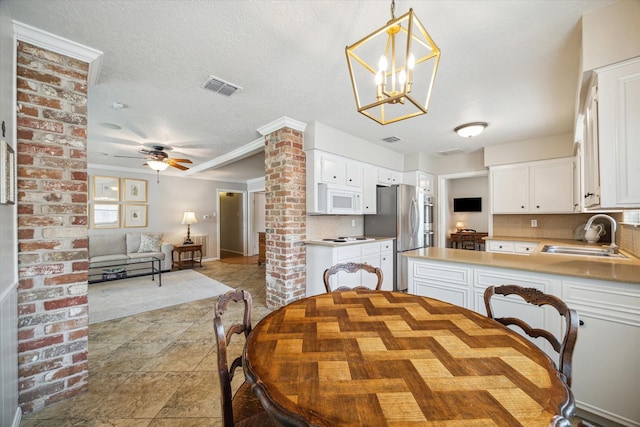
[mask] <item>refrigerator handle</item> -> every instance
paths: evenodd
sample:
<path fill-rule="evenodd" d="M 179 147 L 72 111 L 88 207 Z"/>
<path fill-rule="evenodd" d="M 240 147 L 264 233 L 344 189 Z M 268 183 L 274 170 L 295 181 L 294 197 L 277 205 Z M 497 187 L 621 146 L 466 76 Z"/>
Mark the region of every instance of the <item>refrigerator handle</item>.
<path fill-rule="evenodd" d="M 419 219 L 419 214 L 418 205 L 415 199 L 416 198 L 412 198 L 411 203 L 412 207 L 411 212 L 412 219 L 411 217 L 411 228 L 412 226 L 411 233 L 414 237 L 418 230 L 419 224 L 418 225 Z"/>

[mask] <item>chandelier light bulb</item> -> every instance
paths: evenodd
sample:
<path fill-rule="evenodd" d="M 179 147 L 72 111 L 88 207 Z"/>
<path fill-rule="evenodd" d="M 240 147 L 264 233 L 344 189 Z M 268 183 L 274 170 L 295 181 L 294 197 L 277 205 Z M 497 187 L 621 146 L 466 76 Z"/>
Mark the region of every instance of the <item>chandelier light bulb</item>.
<path fill-rule="evenodd" d="M 387 70 L 388 62 L 386 56 L 382 55 L 379 60 L 378 67 L 379 70 L 384 72 Z"/>
<path fill-rule="evenodd" d="M 383 73 L 381 70 L 377 72 L 375 76 L 375 83 L 378 87 L 379 86 L 383 83 Z"/>
<path fill-rule="evenodd" d="M 398 75 L 398 81 L 400 85 L 404 85 L 406 82 L 406 73 L 404 69 L 400 71 Z"/>
<path fill-rule="evenodd" d="M 412 54 L 414 53 L 410 53 L 407 60 L 407 67 L 409 70 L 413 70 L 415 66 L 415 56 Z"/>

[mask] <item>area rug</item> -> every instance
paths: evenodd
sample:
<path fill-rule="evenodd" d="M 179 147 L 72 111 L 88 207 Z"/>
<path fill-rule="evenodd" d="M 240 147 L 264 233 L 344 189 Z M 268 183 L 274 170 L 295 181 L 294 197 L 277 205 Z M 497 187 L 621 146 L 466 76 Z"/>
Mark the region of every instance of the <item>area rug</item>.
<path fill-rule="evenodd" d="M 233 289 L 225 285 L 193 270 L 181 270 L 162 274 L 162 286 L 158 287 L 158 276 L 153 282 L 150 275 L 133 278 L 90 284 L 89 289 L 89 323 L 92 324 L 124 317 L 148 311 L 172 306 L 220 295 Z"/>

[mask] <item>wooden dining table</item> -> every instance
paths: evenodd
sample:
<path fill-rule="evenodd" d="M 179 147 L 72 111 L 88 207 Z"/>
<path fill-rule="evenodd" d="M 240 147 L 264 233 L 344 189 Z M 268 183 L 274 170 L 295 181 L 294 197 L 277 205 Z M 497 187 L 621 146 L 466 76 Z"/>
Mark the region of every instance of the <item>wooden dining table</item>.
<path fill-rule="evenodd" d="M 568 425 L 575 408 L 573 395 L 549 358 L 531 342 L 495 321 L 473 311 L 437 300 L 399 292 L 360 290 L 321 294 L 293 302 L 269 314 L 256 325 L 246 342 L 243 354 L 245 376 L 270 416 L 283 425 L 304 426 L 524 426 Z"/>

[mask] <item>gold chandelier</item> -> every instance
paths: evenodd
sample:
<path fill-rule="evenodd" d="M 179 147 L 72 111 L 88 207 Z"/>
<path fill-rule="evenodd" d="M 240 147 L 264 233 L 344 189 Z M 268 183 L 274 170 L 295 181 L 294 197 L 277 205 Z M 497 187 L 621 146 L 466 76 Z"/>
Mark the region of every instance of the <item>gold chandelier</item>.
<path fill-rule="evenodd" d="M 391 2 L 391 18 L 386 25 L 345 49 L 352 84 L 358 112 L 384 125 L 427 113 L 440 56 L 440 51 L 411 9 L 399 18 L 395 19 L 395 0 Z"/>

